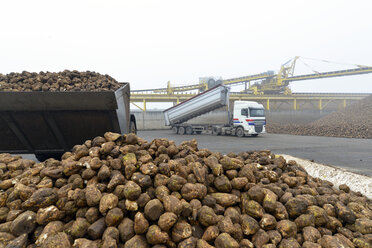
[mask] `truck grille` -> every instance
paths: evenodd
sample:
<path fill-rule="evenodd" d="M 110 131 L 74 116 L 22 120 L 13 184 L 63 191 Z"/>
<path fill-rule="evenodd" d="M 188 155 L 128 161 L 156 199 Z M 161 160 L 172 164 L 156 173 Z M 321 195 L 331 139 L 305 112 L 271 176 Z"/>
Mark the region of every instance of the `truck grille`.
<path fill-rule="evenodd" d="M 261 125 L 255 125 L 255 132 L 257 133 L 261 133 L 263 129 L 263 126 Z"/>
<path fill-rule="evenodd" d="M 261 125 L 261 126 L 266 124 L 266 120 L 254 120 L 254 124 L 257 126 L 258 124 L 258 126 Z"/>

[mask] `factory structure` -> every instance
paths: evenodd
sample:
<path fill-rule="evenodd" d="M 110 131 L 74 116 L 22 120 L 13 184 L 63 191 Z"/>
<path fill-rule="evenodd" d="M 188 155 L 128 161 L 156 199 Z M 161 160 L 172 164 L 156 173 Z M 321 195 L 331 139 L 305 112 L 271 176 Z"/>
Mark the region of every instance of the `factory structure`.
<path fill-rule="evenodd" d="M 146 104 L 152 102 L 173 102 L 174 105 L 186 100 L 219 84 L 231 86 L 230 101 L 254 101 L 264 105 L 266 110 L 272 111 L 283 110 L 291 110 L 295 111 L 302 110 L 306 110 L 333 111 L 342 109 L 356 101 L 360 100 L 370 95 L 367 93 L 295 93 L 290 90 L 289 86 L 290 82 L 318 79 L 352 76 L 363 74 L 372 73 L 372 66 L 355 65 L 352 69 L 321 72 L 313 70 L 313 74 L 295 75 L 296 64 L 302 57 L 295 57 L 281 66 L 277 74 L 271 71 L 235 78 L 225 79 L 210 77 L 200 78 L 198 84 L 172 86 L 170 82 L 163 88 L 139 90 L 131 90 L 131 103 L 142 110 L 146 111 Z M 234 91 L 234 86 L 243 86 L 244 90 Z"/>

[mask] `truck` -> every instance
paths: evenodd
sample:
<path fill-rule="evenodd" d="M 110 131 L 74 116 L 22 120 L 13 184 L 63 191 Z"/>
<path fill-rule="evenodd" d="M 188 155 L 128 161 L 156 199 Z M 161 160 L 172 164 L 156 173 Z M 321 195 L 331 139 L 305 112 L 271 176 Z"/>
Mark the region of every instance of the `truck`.
<path fill-rule="evenodd" d="M 121 87 L 115 91 L 105 91 L 91 92 L 85 91 L 75 92 L 71 91 L 59 92 L 0 92 L 0 153 L 34 154 L 40 162 L 50 157 L 60 158 L 63 153 L 71 150 L 74 145 L 82 143 L 97 136 L 102 136 L 105 132 L 110 131 L 120 133 L 136 133 L 136 120 L 134 116 L 130 114 L 130 94 L 129 83 L 120 83 Z"/>
<path fill-rule="evenodd" d="M 201 134 L 202 132 L 211 133 L 215 135 L 235 135 L 239 137 L 248 136 L 257 136 L 258 134 L 266 132 L 265 128 L 266 124 L 265 111 L 263 105 L 252 101 L 234 101 L 232 114 L 230 114 L 229 96 L 230 92 L 229 87 L 222 85 L 218 85 L 189 99 L 163 111 L 166 126 L 170 126 L 173 132 L 177 134 L 185 134 L 189 135 L 194 134 Z M 227 105 L 227 123 L 220 125 L 212 123 L 206 124 L 193 124 L 187 123 L 188 120 L 223 107 Z"/>

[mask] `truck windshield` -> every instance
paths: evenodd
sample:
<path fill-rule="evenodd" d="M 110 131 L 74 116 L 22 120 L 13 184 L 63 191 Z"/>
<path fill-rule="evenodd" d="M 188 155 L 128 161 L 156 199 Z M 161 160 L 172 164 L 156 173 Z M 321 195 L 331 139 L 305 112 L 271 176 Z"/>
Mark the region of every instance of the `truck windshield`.
<path fill-rule="evenodd" d="M 263 109 L 254 108 L 249 108 L 250 116 L 251 117 L 265 117 L 265 110 Z"/>

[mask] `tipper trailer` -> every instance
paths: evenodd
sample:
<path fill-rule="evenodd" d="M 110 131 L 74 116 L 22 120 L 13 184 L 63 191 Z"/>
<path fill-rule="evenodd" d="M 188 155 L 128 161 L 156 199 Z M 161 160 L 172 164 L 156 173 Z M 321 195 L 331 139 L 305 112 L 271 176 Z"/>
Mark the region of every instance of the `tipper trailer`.
<path fill-rule="evenodd" d="M 261 133 L 265 133 L 266 120 L 265 115 L 265 111 L 263 105 L 256 102 L 248 101 L 234 101 L 233 114 L 230 116 L 229 105 L 229 87 L 222 85 L 218 85 L 170 108 L 164 110 L 165 123 L 167 126 L 171 126 L 173 132 L 179 134 L 200 134 L 204 131 L 217 135 L 236 135 L 240 137 L 247 136 L 256 136 Z M 213 123 L 207 124 L 190 124 L 186 122 L 191 119 L 227 105 L 228 124 L 218 125 Z"/>
<path fill-rule="evenodd" d="M 136 121 L 134 115 L 130 115 L 130 94 L 129 83 L 121 83 L 122 85 L 117 91 L 106 91 L 90 92 L 86 91 L 74 92 L 70 91 L 60 92 L 0 92 L 0 153 L 33 153 L 40 160 L 44 160 L 49 157 L 59 157 L 65 152 L 71 150 L 74 145 L 82 143 L 97 136 L 102 136 L 105 132 L 110 131 L 120 133 L 136 132 Z"/>

